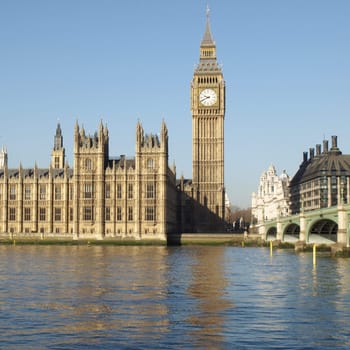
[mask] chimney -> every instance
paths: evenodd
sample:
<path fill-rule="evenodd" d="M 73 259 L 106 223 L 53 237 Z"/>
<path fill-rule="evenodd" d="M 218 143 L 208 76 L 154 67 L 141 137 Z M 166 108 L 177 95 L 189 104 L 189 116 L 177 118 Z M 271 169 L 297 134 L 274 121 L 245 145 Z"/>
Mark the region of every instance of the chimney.
<path fill-rule="evenodd" d="M 332 147 L 330 151 L 334 154 L 339 155 L 343 153 L 339 150 L 337 143 L 337 136 L 332 136 Z"/>
<path fill-rule="evenodd" d="M 307 152 L 303 152 L 303 162 L 306 162 L 308 158 L 308 153 Z"/>
<path fill-rule="evenodd" d="M 337 136 L 332 136 L 332 147 L 333 149 L 337 149 Z"/>
<path fill-rule="evenodd" d="M 310 154 L 310 159 L 311 161 L 314 157 L 314 150 L 315 152 L 314 148 L 310 148 L 309 150 Z"/>
<path fill-rule="evenodd" d="M 316 144 L 316 156 L 320 156 L 321 152 L 321 145 L 320 144 Z"/>
<path fill-rule="evenodd" d="M 328 140 L 323 140 L 323 151 L 324 155 L 326 153 L 328 153 Z"/>

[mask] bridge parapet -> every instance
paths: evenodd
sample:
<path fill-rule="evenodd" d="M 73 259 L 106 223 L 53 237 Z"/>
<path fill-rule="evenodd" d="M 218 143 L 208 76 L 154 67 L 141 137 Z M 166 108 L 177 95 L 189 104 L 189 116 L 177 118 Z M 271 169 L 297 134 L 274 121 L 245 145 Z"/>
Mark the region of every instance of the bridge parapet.
<path fill-rule="evenodd" d="M 288 228 L 294 225 L 300 227 L 299 240 L 308 242 L 312 228 L 318 221 L 327 220 L 334 222 L 338 227 L 337 236 L 336 240 L 339 243 L 350 245 L 350 204 L 344 204 L 336 206 L 308 211 L 303 211 L 300 213 L 288 216 L 281 216 L 275 219 L 264 221 L 259 227 L 259 232 L 265 241 L 271 233 L 275 234 L 277 239 L 284 241 L 284 235 L 288 230 Z"/>

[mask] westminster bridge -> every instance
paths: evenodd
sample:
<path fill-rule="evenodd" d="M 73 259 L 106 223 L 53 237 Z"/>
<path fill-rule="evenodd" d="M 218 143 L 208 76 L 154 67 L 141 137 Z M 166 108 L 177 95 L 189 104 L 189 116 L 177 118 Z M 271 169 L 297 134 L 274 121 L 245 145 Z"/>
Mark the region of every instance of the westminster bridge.
<path fill-rule="evenodd" d="M 350 240 L 350 204 L 344 204 L 336 206 L 308 211 L 302 211 L 298 214 L 287 216 L 280 216 L 275 219 L 266 221 L 256 226 L 261 237 L 265 240 L 279 240 L 283 242 L 290 242 L 303 241 L 307 243 L 323 243 L 328 244 L 337 243 L 349 246 Z"/>

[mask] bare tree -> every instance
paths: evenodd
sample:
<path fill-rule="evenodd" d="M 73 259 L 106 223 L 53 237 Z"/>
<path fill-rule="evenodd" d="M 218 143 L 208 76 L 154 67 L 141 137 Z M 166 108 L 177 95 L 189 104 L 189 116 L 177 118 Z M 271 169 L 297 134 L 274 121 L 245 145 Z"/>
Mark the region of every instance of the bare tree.
<path fill-rule="evenodd" d="M 231 209 L 228 222 L 232 224 L 233 228 L 236 230 L 244 230 L 248 228 L 250 224 L 251 218 L 251 208 L 242 209 L 236 206 L 232 206 Z"/>

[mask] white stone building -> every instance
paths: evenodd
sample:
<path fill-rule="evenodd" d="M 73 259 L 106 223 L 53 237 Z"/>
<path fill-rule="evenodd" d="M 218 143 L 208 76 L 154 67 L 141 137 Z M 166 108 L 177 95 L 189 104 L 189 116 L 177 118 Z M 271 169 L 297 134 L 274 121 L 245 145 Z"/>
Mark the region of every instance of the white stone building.
<path fill-rule="evenodd" d="M 258 191 L 252 194 L 252 224 L 258 225 L 264 221 L 273 219 L 278 217 L 278 215 L 283 216 L 288 215 L 289 209 L 289 188 L 290 178 L 285 171 L 278 177 L 275 167 L 272 165 L 261 175 L 260 179 Z"/>

